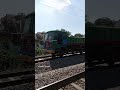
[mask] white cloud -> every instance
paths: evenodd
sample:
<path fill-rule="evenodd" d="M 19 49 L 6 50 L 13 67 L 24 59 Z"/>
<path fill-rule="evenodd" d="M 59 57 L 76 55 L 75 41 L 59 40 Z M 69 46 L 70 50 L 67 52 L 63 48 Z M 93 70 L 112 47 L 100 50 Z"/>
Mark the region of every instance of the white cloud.
<path fill-rule="evenodd" d="M 43 3 L 44 4 L 46 5 L 54 8 L 60 10 L 64 9 L 65 7 L 71 5 L 71 1 L 69 0 L 44 0 Z"/>

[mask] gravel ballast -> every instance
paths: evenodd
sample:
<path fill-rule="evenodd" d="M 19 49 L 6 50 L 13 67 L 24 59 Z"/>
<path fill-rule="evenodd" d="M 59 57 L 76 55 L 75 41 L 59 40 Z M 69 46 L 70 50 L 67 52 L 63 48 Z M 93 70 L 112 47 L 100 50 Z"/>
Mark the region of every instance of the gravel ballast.
<path fill-rule="evenodd" d="M 35 63 L 35 73 L 38 74 L 45 72 L 49 72 L 48 71 L 57 69 L 66 67 L 78 64 L 83 63 L 85 60 L 85 56 L 83 55 L 78 55 L 74 56 L 61 58 L 59 58 L 52 60 L 41 62 Z"/>
<path fill-rule="evenodd" d="M 64 79 L 65 78 L 76 74 L 81 72 L 85 71 L 85 67 L 84 63 L 80 63 L 82 64 L 78 64 L 66 67 L 57 69 L 47 72 L 39 74 L 36 74 L 35 77 L 35 87 L 36 89 L 46 85 L 54 82 L 58 80 Z"/>

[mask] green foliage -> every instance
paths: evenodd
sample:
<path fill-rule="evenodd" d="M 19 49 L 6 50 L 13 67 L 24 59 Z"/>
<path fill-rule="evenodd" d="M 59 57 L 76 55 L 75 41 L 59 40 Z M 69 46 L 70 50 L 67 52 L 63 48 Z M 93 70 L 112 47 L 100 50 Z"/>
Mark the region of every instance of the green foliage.
<path fill-rule="evenodd" d="M 69 37 L 71 34 L 72 33 L 64 29 L 58 30 L 60 29 L 56 29 L 55 31 L 59 31 L 66 32 Z"/>
<path fill-rule="evenodd" d="M 72 35 L 70 35 L 70 37 L 75 37 Z"/>
<path fill-rule="evenodd" d="M 83 37 L 83 35 L 79 33 L 78 33 L 73 36 L 75 37 Z"/>
<path fill-rule="evenodd" d="M 26 63 L 22 60 L 19 60 L 15 57 L 19 55 L 16 53 L 16 52 L 8 50 L 2 49 L 4 50 L 0 50 L 0 71 L 2 71 L 11 70 L 9 71 L 16 69 L 20 70 L 21 69 L 26 68 L 26 64 L 25 66 Z"/>
<path fill-rule="evenodd" d="M 8 50 L 0 50 L 0 70 L 4 70 L 12 67 L 14 62 L 15 63 L 16 63 L 15 56 L 17 55 L 13 52 Z"/>
<path fill-rule="evenodd" d="M 0 50 L 0 60 L 4 59 L 5 60 L 11 60 L 15 59 L 15 55 L 16 55 L 13 51 L 7 50 Z"/>
<path fill-rule="evenodd" d="M 112 20 L 106 17 L 102 17 L 104 18 L 98 18 L 95 22 L 94 24 L 97 26 L 108 26 L 113 27 L 113 25 L 114 25 Z"/>
<path fill-rule="evenodd" d="M 66 32 L 68 35 L 69 37 L 71 34 L 72 33 L 64 29 L 61 29 L 61 31 Z"/>
<path fill-rule="evenodd" d="M 35 50 L 35 55 L 37 56 L 44 55 L 45 54 L 45 50 L 40 48 L 41 47 L 36 47 Z"/>
<path fill-rule="evenodd" d="M 95 26 L 93 23 L 88 21 L 88 22 L 85 23 L 86 28 L 87 27 L 90 27 Z"/>

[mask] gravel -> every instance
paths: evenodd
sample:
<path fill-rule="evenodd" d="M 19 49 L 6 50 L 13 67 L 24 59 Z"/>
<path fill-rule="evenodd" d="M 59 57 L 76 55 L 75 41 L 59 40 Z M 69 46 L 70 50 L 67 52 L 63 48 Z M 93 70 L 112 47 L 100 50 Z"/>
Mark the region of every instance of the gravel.
<path fill-rule="evenodd" d="M 75 84 L 81 88 L 80 90 L 85 90 L 85 82 L 80 79 L 81 80 L 78 80 L 72 84 Z M 75 87 L 70 84 L 66 86 L 61 88 L 61 89 L 58 90 L 77 90 Z"/>
<path fill-rule="evenodd" d="M 84 81 L 80 79 L 81 80 L 78 80 L 74 83 L 76 84 L 81 87 L 81 88 L 85 90 L 85 81 Z"/>
<path fill-rule="evenodd" d="M 51 70 L 53 69 L 50 67 L 50 62 L 49 61 L 45 61 L 43 62 L 35 63 L 35 73 L 37 74 L 50 71 Z"/>
<path fill-rule="evenodd" d="M 35 63 L 35 73 L 37 74 L 50 71 L 51 70 L 53 70 L 66 67 L 74 65 L 79 64 L 85 61 L 85 56 L 83 55 L 78 55 L 74 56 L 62 58 L 59 58 L 52 60 L 41 62 Z"/>
<path fill-rule="evenodd" d="M 68 85 L 62 88 L 61 89 L 66 90 L 78 90 L 75 88 L 70 84 L 71 85 Z M 60 90 L 60 89 L 59 89 L 59 90 Z"/>
<path fill-rule="evenodd" d="M 58 80 L 60 80 L 67 77 L 74 75 L 81 72 L 85 71 L 85 67 L 84 63 L 80 63 L 82 64 L 78 64 L 66 67 L 57 69 L 47 72 L 45 72 L 40 74 L 36 74 L 35 77 L 35 88 L 39 88 L 46 85 L 54 82 Z"/>

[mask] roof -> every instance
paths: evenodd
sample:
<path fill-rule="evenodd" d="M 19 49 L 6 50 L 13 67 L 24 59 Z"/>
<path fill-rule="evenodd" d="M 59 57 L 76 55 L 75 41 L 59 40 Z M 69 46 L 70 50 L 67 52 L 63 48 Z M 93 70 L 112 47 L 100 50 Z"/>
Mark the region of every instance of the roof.
<path fill-rule="evenodd" d="M 49 31 L 45 33 L 54 32 L 62 32 L 67 33 L 63 31 L 51 30 L 53 31 Z"/>

